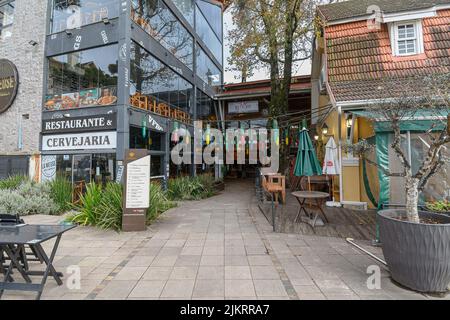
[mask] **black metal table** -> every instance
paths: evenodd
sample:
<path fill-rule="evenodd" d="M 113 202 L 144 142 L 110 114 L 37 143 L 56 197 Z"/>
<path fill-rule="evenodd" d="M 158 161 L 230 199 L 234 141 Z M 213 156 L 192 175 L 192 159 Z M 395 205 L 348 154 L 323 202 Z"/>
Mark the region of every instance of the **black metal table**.
<path fill-rule="evenodd" d="M 319 215 L 319 212 L 322 214 L 326 222 L 328 223 L 328 220 L 322 208 L 323 203 L 322 202 L 326 200 L 329 196 L 329 194 L 323 192 L 311 191 L 298 191 L 291 194 L 296 198 L 300 205 L 300 207 L 297 215 L 295 221 L 296 222 L 298 221 L 301 215 L 302 211 L 304 211 L 306 216 L 311 220 L 313 220 L 311 226 L 314 228 L 316 225 L 317 219 Z M 312 216 L 306 209 L 306 200 L 315 200 L 315 205 L 319 211 L 315 213 L 314 218 Z"/>
<path fill-rule="evenodd" d="M 57 272 L 53 266 L 53 261 L 55 257 L 62 235 L 76 226 L 70 225 L 31 225 L 23 224 L 12 226 L 0 226 L 0 254 L 6 254 L 10 262 L 9 266 L 5 269 L 1 263 L 0 274 L 4 274 L 3 282 L 0 282 L 0 299 L 5 290 L 30 291 L 37 292 L 37 301 L 41 297 L 45 284 L 49 275 L 53 277 L 59 286 L 63 284 L 61 278 L 62 274 Z M 46 266 L 45 271 L 32 271 L 28 270 L 28 264 L 26 260 L 26 255 L 23 254 L 25 246 L 29 246 L 33 250 L 40 260 L 44 262 Z M 49 258 L 42 246 L 43 243 L 56 237 L 56 239 Z M 13 277 L 13 269 L 17 270 L 26 283 L 17 283 Z M 41 282 L 36 284 L 32 283 L 30 276 L 42 276 Z"/>

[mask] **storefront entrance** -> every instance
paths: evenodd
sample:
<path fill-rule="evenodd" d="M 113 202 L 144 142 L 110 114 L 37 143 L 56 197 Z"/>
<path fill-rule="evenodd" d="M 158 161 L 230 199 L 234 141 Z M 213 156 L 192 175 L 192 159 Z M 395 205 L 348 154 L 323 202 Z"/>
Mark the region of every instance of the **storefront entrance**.
<path fill-rule="evenodd" d="M 91 182 L 92 155 L 74 155 L 73 158 L 72 181 L 74 185 L 85 185 Z"/>
<path fill-rule="evenodd" d="M 72 182 L 74 186 L 81 185 L 85 185 L 92 182 L 103 184 L 113 181 L 115 178 L 116 154 L 86 154 L 64 155 L 56 155 L 56 174 L 64 177 L 68 180 Z"/>

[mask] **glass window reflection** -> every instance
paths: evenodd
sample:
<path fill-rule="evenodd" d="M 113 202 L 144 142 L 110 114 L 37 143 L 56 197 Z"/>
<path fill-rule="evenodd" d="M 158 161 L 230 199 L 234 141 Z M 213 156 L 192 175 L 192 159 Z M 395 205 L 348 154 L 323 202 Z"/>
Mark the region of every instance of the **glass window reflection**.
<path fill-rule="evenodd" d="M 117 100 L 118 46 L 113 45 L 104 47 L 76 52 L 49 58 L 48 76 L 47 83 L 46 108 L 48 110 L 70 109 L 79 107 L 83 107 L 103 105 L 103 106 L 115 104 Z"/>
<path fill-rule="evenodd" d="M 222 8 L 219 6 L 206 1 L 200 0 L 198 0 L 197 3 L 198 6 L 214 31 L 220 40 L 222 39 L 223 30 L 222 23 Z"/>
<path fill-rule="evenodd" d="M 63 31 L 67 29 L 72 29 L 99 22 L 106 18 L 111 19 L 119 16 L 119 0 L 53 0 L 53 6 L 51 28 L 52 33 L 55 33 Z"/>
<path fill-rule="evenodd" d="M 132 19 L 156 40 L 189 68 L 193 71 L 193 50 L 194 42 L 192 37 L 178 20 L 163 2 L 162 0 L 132 0 Z"/>
<path fill-rule="evenodd" d="M 217 36 L 214 32 L 201 10 L 196 5 L 196 31 L 199 36 L 214 55 L 217 60 L 222 64 L 222 59 L 223 53 L 222 48 L 222 44 Z"/>
<path fill-rule="evenodd" d="M 181 12 L 188 22 L 193 26 L 194 24 L 194 0 L 172 0 L 172 1 L 180 12 Z"/>
<path fill-rule="evenodd" d="M 138 94 L 154 98 L 156 103 L 165 102 L 171 106 L 184 111 L 192 115 L 193 111 L 191 107 L 191 101 L 193 94 L 193 86 L 169 67 L 157 59 L 144 49 L 133 42 L 131 50 L 131 95 Z"/>
<path fill-rule="evenodd" d="M 14 21 L 14 20 L 15 1 L 8 3 L 9 4 L 0 5 L 0 41 L 6 40 L 6 39 L 11 37 L 12 33 L 11 31 L 12 29 L 12 25 Z"/>
<path fill-rule="evenodd" d="M 211 86 L 217 86 L 221 84 L 222 80 L 222 74 L 219 69 L 206 54 L 198 45 L 196 52 L 197 56 L 197 75 L 207 84 Z"/>

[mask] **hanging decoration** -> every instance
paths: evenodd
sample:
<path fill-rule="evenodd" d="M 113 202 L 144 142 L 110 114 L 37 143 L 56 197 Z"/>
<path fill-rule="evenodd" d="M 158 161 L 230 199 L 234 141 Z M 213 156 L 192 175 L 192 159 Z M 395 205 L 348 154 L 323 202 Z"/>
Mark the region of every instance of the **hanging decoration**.
<path fill-rule="evenodd" d="M 178 132 L 179 128 L 179 124 L 176 120 L 173 124 L 172 143 L 173 142 L 177 142 L 179 141 Z"/>
<path fill-rule="evenodd" d="M 206 145 L 209 145 L 211 141 L 211 125 L 209 124 L 208 123 L 206 131 L 206 135 L 205 139 Z"/>
<path fill-rule="evenodd" d="M 147 138 L 148 130 L 147 123 L 145 115 L 142 118 L 142 135 L 145 140 Z"/>
<path fill-rule="evenodd" d="M 289 146 L 290 134 L 290 127 L 288 123 L 286 130 L 285 128 L 285 142 L 286 146 Z"/>
<path fill-rule="evenodd" d="M 273 124 L 272 126 L 274 130 L 277 130 L 274 133 L 275 142 L 278 147 L 280 144 L 280 140 L 278 121 L 275 119 L 273 119 Z"/>

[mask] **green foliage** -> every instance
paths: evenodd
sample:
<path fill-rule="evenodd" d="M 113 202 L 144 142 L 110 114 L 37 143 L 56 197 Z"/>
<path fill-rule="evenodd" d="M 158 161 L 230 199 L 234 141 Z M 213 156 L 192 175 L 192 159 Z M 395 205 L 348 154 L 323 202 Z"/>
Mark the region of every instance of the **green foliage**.
<path fill-rule="evenodd" d="M 209 175 L 202 175 L 194 177 L 183 177 L 175 179 L 170 180 L 168 184 L 168 195 L 169 199 L 174 201 L 195 200 L 199 200 L 207 198 L 212 196 L 215 194 L 214 187 L 214 179 Z"/>
<path fill-rule="evenodd" d="M 17 189 L 20 185 L 26 181 L 30 180 L 29 179 L 27 176 L 21 175 L 12 175 L 7 178 L 8 179 L 0 180 L 0 190 L 12 190 Z"/>
<path fill-rule="evenodd" d="M 77 211 L 68 217 L 66 221 L 84 226 L 96 226 L 103 229 L 110 229 L 120 231 L 122 227 L 122 207 L 123 189 L 121 184 L 113 183 L 109 183 L 103 188 L 98 184 L 92 183 L 87 186 L 86 193 L 80 198 L 80 202 L 76 209 Z M 169 201 L 165 193 L 162 189 L 160 185 L 151 183 L 150 186 L 150 207 L 147 212 L 147 222 L 150 223 L 162 213 L 176 206 L 175 202 Z"/>
<path fill-rule="evenodd" d="M 161 214 L 166 211 L 174 207 L 177 207 L 175 203 L 169 200 L 166 194 L 162 189 L 160 185 L 155 183 L 150 183 L 150 207 L 147 211 L 147 223 L 149 224 Z"/>
<path fill-rule="evenodd" d="M 50 187 L 50 195 L 53 200 L 60 208 L 60 212 L 66 212 L 72 208 L 72 194 L 73 190 L 72 187 L 72 183 L 66 178 L 62 176 L 57 176 L 54 180 L 49 183 Z"/>
<path fill-rule="evenodd" d="M 444 200 L 440 201 L 430 202 L 426 203 L 426 208 L 431 211 L 439 213 L 449 213 L 450 211 L 450 202 L 446 200 Z"/>
<path fill-rule="evenodd" d="M 100 204 L 102 197 L 102 189 L 101 185 L 91 183 L 87 185 L 85 194 L 80 195 L 80 202 L 75 208 L 78 212 L 68 218 L 68 221 L 74 223 L 84 226 L 88 226 L 89 225 L 93 226 L 97 225 L 97 214 L 96 210 Z"/>
<path fill-rule="evenodd" d="M 122 196 L 123 192 L 121 184 L 113 183 L 108 183 L 103 190 L 101 198 L 99 205 L 96 210 L 97 220 L 97 226 L 103 229 L 110 229 L 120 231 L 122 227 Z"/>
<path fill-rule="evenodd" d="M 18 214 L 22 216 L 38 214 L 55 215 L 60 214 L 60 209 L 57 203 L 54 202 L 50 195 L 50 188 L 49 184 L 39 184 L 29 180 L 23 180 L 21 184 L 17 186 L 10 183 L 11 189 L 5 189 L 0 192 L 0 212 L 10 214 Z"/>

